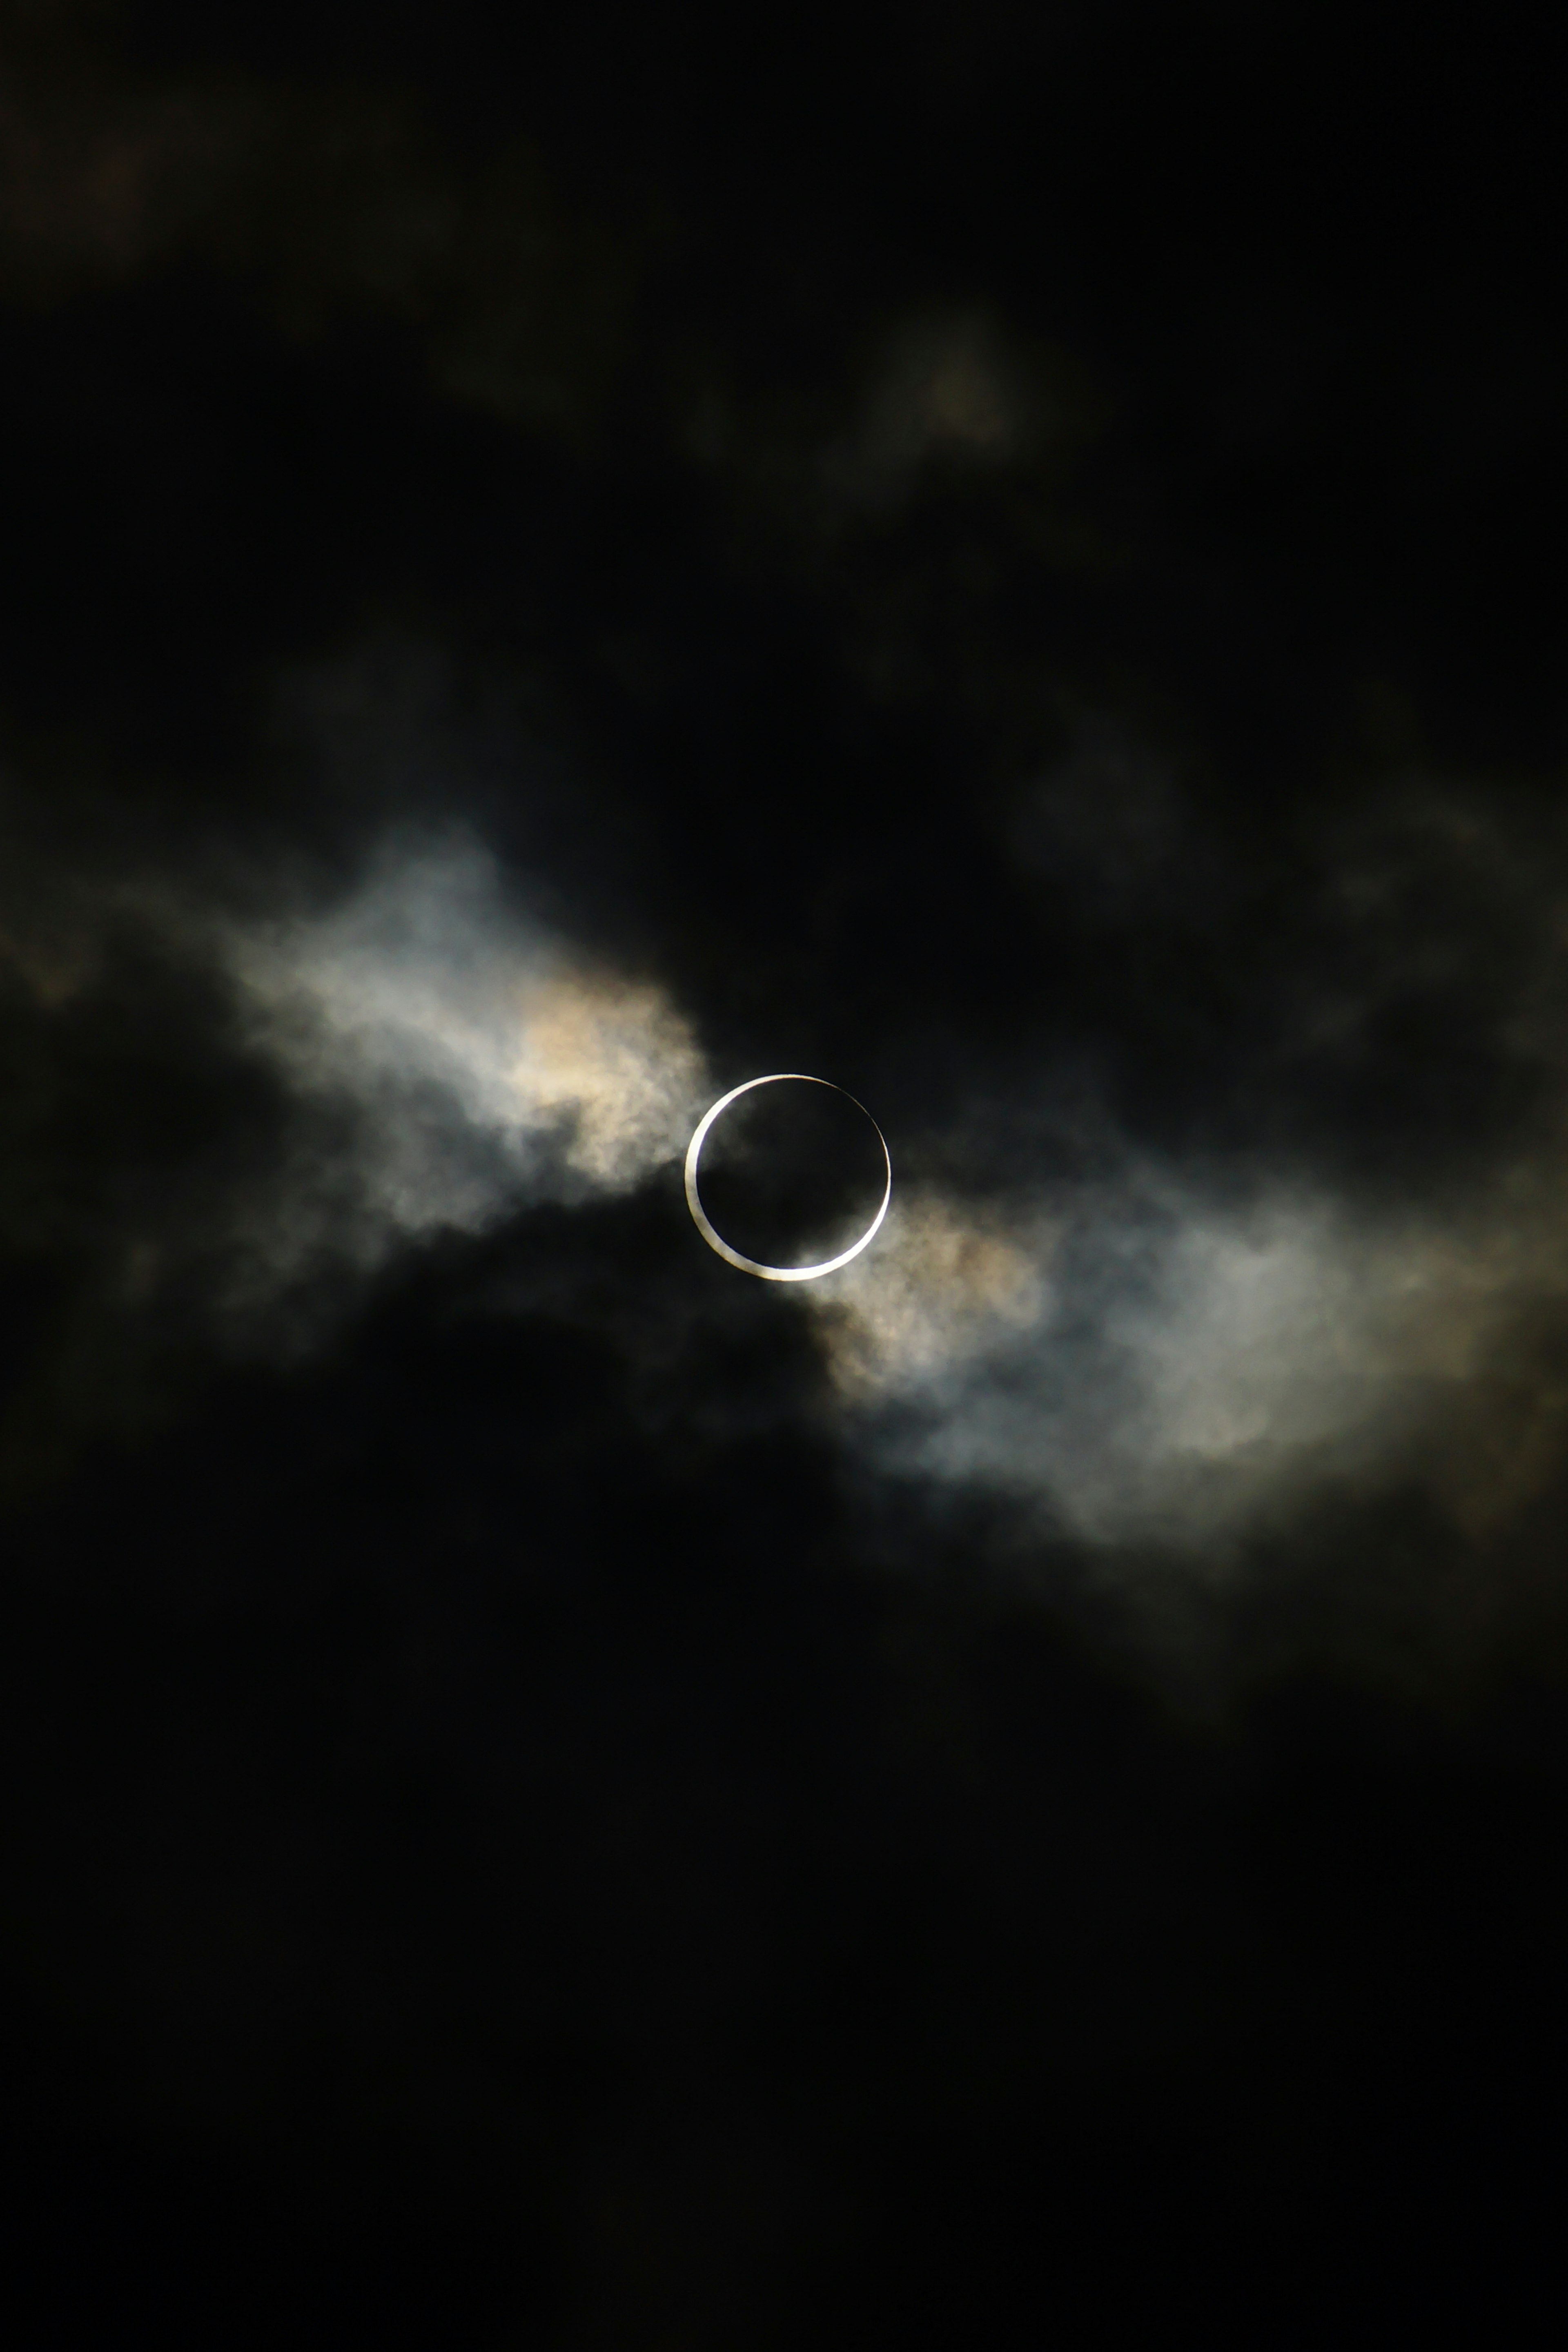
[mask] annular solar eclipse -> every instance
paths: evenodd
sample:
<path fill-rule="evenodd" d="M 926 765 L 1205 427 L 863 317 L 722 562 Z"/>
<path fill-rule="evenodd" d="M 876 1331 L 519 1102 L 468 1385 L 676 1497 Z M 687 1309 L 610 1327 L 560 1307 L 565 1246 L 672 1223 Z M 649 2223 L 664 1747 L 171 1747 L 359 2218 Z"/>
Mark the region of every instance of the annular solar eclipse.
<path fill-rule="evenodd" d="M 857 1099 L 831 1082 L 798 1073 L 778 1073 L 753 1078 L 726 1093 L 707 1110 L 692 1135 L 685 1160 L 685 1196 L 694 1222 L 711 1248 L 733 1267 L 769 1281 L 798 1282 L 820 1278 L 847 1265 L 868 1246 L 884 1220 L 890 1203 L 892 1184 L 891 1158 L 880 1127 Z M 790 1080 L 829 1087 L 862 1112 L 875 1132 L 884 1160 L 886 1179 L 882 1200 L 868 1227 L 850 1247 L 822 1263 L 800 1267 L 781 1267 L 764 1264 L 737 1251 L 719 1234 L 707 1215 L 700 1197 L 698 1177 L 701 1152 L 711 1128 L 729 1106 L 754 1088 Z"/>

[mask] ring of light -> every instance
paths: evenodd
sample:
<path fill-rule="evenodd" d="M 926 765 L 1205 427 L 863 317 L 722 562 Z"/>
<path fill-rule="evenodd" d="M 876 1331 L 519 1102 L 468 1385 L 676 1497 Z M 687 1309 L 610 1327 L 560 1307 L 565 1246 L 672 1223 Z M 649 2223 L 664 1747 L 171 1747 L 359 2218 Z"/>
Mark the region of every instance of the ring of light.
<path fill-rule="evenodd" d="M 708 1109 L 693 1134 L 685 1159 L 685 1183 L 687 1203 L 695 1224 L 709 1246 L 729 1264 L 754 1276 L 772 1281 L 795 1282 L 817 1278 L 842 1267 L 865 1249 L 881 1227 L 890 1204 L 892 1181 L 891 1159 L 880 1126 L 853 1097 L 830 1082 L 796 1073 L 779 1073 L 751 1079 L 726 1093 Z M 887 1173 L 883 1198 L 870 1226 L 851 1247 L 826 1262 L 804 1267 L 784 1268 L 767 1265 L 735 1250 L 716 1230 L 702 1205 L 696 1177 L 701 1150 L 709 1130 L 721 1113 L 742 1095 L 757 1087 L 789 1078 L 823 1085 L 844 1096 L 866 1115 L 882 1147 Z"/>

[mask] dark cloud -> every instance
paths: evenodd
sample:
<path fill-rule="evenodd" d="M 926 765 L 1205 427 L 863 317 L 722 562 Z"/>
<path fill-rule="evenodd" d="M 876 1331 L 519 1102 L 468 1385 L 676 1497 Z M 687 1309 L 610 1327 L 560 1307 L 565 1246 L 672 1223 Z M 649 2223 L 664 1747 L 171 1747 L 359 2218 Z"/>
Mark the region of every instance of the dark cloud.
<path fill-rule="evenodd" d="M 83 2340 L 273 2340 L 308 2306 L 328 2339 L 617 2347 L 1144 2336 L 1174 2321 L 1248 2343 L 1319 2343 L 1353 2309 L 1381 2336 L 1550 2299 L 1547 2142 L 1563 2043 L 1564 1130 L 1561 357 L 1541 77 L 1290 11 L 1055 9 L 754 28 L 597 11 L 490 32 L 472 11 L 9 9 L 0 201 L 6 625 L 0 638 L 0 1447 L 8 2196 L 24 2234 L 13 2273 Z M 873 1108 L 897 1172 L 879 1243 L 831 1281 L 782 1296 L 706 1252 L 685 1213 L 679 1156 L 704 1105 L 761 1070 L 818 1071 Z"/>

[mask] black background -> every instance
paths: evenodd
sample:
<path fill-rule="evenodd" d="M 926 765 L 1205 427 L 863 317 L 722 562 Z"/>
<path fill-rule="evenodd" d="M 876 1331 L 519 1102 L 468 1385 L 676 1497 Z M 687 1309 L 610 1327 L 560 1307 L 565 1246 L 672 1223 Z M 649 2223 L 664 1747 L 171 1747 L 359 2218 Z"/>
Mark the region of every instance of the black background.
<path fill-rule="evenodd" d="M 903 1172 L 941 1175 L 981 1102 L 1087 1084 L 1140 1148 L 1305 1166 L 1355 1202 L 1445 1202 L 1541 1117 L 1542 1073 L 1508 1046 L 1531 937 L 1478 866 L 1419 874 L 1396 910 L 1398 982 L 1322 909 L 1338 832 L 1413 771 L 1461 779 L 1542 876 L 1561 868 L 1568 436 L 1556 73 L 1490 21 L 1278 6 L 540 11 L 274 5 L 10 7 L 5 22 L 0 693 L 7 932 L 64 959 L 116 877 L 160 872 L 229 903 L 291 856 L 347 878 L 385 824 L 457 809 L 578 936 L 667 987 L 722 1071 L 821 1070 L 873 1105 Z M 1400 2341 L 1433 2322 L 1487 2343 L 1543 2338 L 1558 2305 L 1568 1757 L 1560 1478 L 1551 1470 L 1497 1559 L 1411 1483 L 1301 1507 L 1218 1609 L 1220 1667 L 1196 1705 L 1073 1541 L 979 1490 L 935 1494 L 846 1467 L 807 1327 L 699 1249 L 670 1171 L 632 1193 L 408 1244 L 287 1360 L 235 1357 L 204 1320 L 224 1188 L 282 1153 L 290 1112 L 209 969 L 128 920 L 96 917 L 90 984 L 52 995 L 5 978 L 3 1804 L 5 2273 L 26 2342 L 731 2347 L 810 2342 Z M 886 354 L 938 331 L 979 337 L 1026 419 L 999 457 L 981 425 L 890 456 L 857 423 Z M 1090 775 L 1073 857 L 1032 841 L 1019 793 L 1100 730 L 1154 744 L 1181 783 L 1185 847 L 1151 891 L 1113 790 Z M 346 665 L 361 757 L 324 767 L 277 717 L 289 681 Z M 152 1310 L 115 1304 L 125 1236 L 149 1225 L 188 1253 Z M 1370 1010 L 1337 1045 L 1294 1050 L 1302 994 L 1364 992 Z M 691 1326 L 655 1411 L 646 1371 L 669 1325 Z M 1544 1328 L 1519 1381 L 1550 1388 L 1563 1337 Z"/>

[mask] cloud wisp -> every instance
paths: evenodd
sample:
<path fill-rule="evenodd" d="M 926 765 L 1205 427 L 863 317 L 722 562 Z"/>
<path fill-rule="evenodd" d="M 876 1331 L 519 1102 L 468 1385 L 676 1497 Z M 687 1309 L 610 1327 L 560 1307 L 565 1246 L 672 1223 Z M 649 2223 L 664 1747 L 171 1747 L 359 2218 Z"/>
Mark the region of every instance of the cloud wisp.
<path fill-rule="evenodd" d="M 496 858 L 471 835 L 385 842 L 358 886 L 334 906 L 231 929 L 223 945 L 253 1041 L 277 1065 L 298 1100 L 348 1112 L 350 1138 L 346 1152 L 351 1254 L 372 1260 L 402 1240 L 444 1230 L 476 1234 L 525 1203 L 625 1192 L 681 1152 L 705 1097 L 706 1066 L 689 1026 L 658 987 L 590 961 L 510 904 Z M 307 1240 L 300 1187 L 274 1235 L 274 1251 Z"/>
<path fill-rule="evenodd" d="M 1525 1455 L 1500 1428 L 1485 1447 L 1431 1446 L 1433 1431 L 1462 1419 L 1474 1435 L 1487 1385 L 1522 1315 L 1545 1294 L 1568 1297 L 1568 1252 L 1546 1180 L 1508 1183 L 1465 1221 L 1362 1217 L 1324 1193 L 1271 1184 L 1240 1202 L 1149 1169 L 1078 1196 L 975 1221 L 952 1203 L 930 1199 L 909 1212 L 884 1250 L 821 1302 L 834 1378 L 873 1458 L 899 1473 L 1001 1487 L 1033 1503 L 1063 1531 L 1101 1545 L 1153 1540 L 1211 1554 L 1316 1483 L 1373 1485 L 1419 1465 L 1459 1517 L 1479 1524 L 1517 1497 Z"/>
<path fill-rule="evenodd" d="M 841 1443 L 874 1475 L 1008 1495 L 1041 1525 L 1100 1552 L 1149 1546 L 1221 1568 L 1313 1494 L 1417 1482 L 1467 1533 L 1491 1530 L 1551 1482 L 1568 1414 L 1551 1341 L 1568 1301 L 1563 1123 L 1552 1124 L 1563 929 L 1549 888 L 1532 882 L 1506 933 L 1537 942 L 1496 997 L 1500 1038 L 1542 1077 L 1546 1114 L 1430 1197 L 1363 1192 L 1279 1150 L 1188 1161 L 1113 1134 L 1100 1109 L 1092 1173 L 1041 1173 L 1040 1086 L 1016 1075 L 942 1141 L 940 1182 L 895 1175 L 891 1214 L 873 1248 L 834 1276 L 772 1305 L 812 1328 Z M 479 1236 L 530 1207 L 603 1204 L 678 1164 L 696 1120 L 719 1090 L 694 1021 L 661 984 L 585 950 L 532 910 L 526 891 L 473 829 L 410 824 L 385 832 L 346 887 L 290 901 L 280 883 L 244 917 L 154 889 L 112 889 L 113 910 L 220 975 L 230 1013 L 224 1045 L 267 1070 L 282 1116 L 265 1141 L 190 1171 L 176 1199 L 141 1185 L 107 1290 L 140 1314 L 176 1293 L 241 1347 L 308 1347 L 397 1252 L 444 1234 Z M 683 1349 L 723 1297 L 695 1287 L 678 1308 L 667 1286 L 614 1322 L 638 1378 L 657 1362 L 660 1414 L 681 1416 Z M 17 961 L 44 1024 L 102 993 L 87 950 L 51 961 L 19 933 Z M 605 1312 L 588 1226 L 584 1255 L 562 1258 L 549 1276 L 552 1311 L 593 1321 Z M 1408 926 L 1390 925 L 1386 962 L 1357 970 L 1352 1011 L 1375 1005 L 1413 962 Z M 1303 982 L 1301 1055 L 1356 1034 Z M 1379 907 L 1435 831 L 1380 850 Z M 1499 848 L 1483 871 L 1527 887 Z M 1340 874 L 1354 915 L 1364 858 Z M 767 1410 L 793 1412 L 804 1400 L 788 1382 Z"/>
<path fill-rule="evenodd" d="M 1185 1171 L 1125 1146 L 1117 1169 L 1089 1181 L 991 1192 L 984 1207 L 951 1190 L 900 1188 L 878 1245 L 798 1300 L 815 1326 L 847 1443 L 880 1470 L 1012 1493 L 1075 1539 L 1103 1547 L 1151 1542 L 1217 1559 L 1313 1488 L 1421 1476 L 1466 1525 L 1484 1527 L 1548 1474 L 1537 1395 L 1498 1405 L 1499 1376 L 1531 1313 L 1568 1294 L 1568 1243 L 1550 1144 L 1497 1171 L 1458 1207 L 1370 1208 L 1301 1173 Z M 260 1258 L 285 1279 L 326 1247 L 369 1265 L 402 1243 L 442 1231 L 476 1234 L 526 1205 L 622 1195 L 677 1159 L 715 1087 L 692 1026 L 660 988 L 587 961 L 517 907 L 492 855 L 469 835 L 387 839 L 355 887 L 332 905 L 233 929 L 225 950 L 251 1030 L 301 1103 L 346 1108 L 329 1166 L 303 1167 L 267 1211 Z"/>

